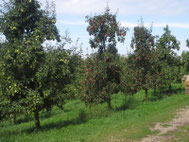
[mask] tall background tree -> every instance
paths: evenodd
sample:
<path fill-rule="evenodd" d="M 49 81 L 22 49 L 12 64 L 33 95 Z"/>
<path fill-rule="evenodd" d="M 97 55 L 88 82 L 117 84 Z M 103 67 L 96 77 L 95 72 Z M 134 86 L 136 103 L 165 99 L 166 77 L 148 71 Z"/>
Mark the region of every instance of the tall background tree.
<path fill-rule="evenodd" d="M 134 53 L 130 54 L 127 61 L 127 74 L 130 75 L 131 79 L 132 81 L 133 79 L 134 86 L 133 90 L 139 90 L 144 89 L 145 91 L 146 99 L 148 96 L 148 91 L 152 86 L 152 81 L 154 74 L 155 67 L 153 66 L 155 65 L 154 62 L 154 38 L 155 38 L 151 33 L 151 31 L 144 27 L 143 22 L 142 22 L 136 27 L 134 27 L 134 34 L 131 42 L 131 46 L 134 50 Z"/>
<path fill-rule="evenodd" d="M 187 51 L 183 51 L 182 55 L 181 56 L 181 60 L 183 67 L 182 66 L 182 70 L 183 76 L 185 74 L 189 74 L 189 52 Z M 189 49 L 189 40 L 188 41 L 187 39 L 186 44 Z"/>
<path fill-rule="evenodd" d="M 176 38 L 176 37 L 171 34 L 171 31 L 170 31 L 168 26 L 167 25 L 164 29 L 164 33 L 163 34 L 159 39 L 156 44 L 156 48 L 159 58 L 160 63 L 161 65 L 161 69 L 160 69 L 162 73 L 163 74 L 162 79 L 164 83 L 164 85 L 168 85 L 169 89 L 169 92 L 171 92 L 171 84 L 176 78 L 179 73 L 180 75 L 180 72 L 178 68 L 180 65 L 180 60 L 179 60 L 175 51 L 180 49 L 180 43 Z"/>
<path fill-rule="evenodd" d="M 116 19 L 116 14 L 112 14 L 110 11 L 109 7 L 107 7 L 104 13 L 92 17 L 88 16 L 86 18 L 89 25 L 88 24 L 87 31 L 88 31 L 91 38 L 89 42 L 91 46 L 91 48 L 96 48 L 98 49 L 98 53 L 90 56 L 92 56 L 93 57 L 88 57 L 86 65 L 84 86 L 83 99 L 86 103 L 87 104 L 95 104 L 105 102 L 109 103 L 108 104 L 108 108 L 111 108 L 111 94 L 112 94 L 116 91 L 116 87 L 120 82 L 120 67 L 118 63 L 117 62 L 119 58 L 119 55 L 117 54 L 117 50 L 116 46 L 117 42 L 124 42 L 125 37 L 128 29 L 120 26 Z"/>

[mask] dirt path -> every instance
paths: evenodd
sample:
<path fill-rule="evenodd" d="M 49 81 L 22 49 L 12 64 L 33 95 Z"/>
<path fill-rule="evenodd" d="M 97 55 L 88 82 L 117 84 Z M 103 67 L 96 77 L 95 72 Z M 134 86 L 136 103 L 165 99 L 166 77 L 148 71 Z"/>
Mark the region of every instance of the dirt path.
<path fill-rule="evenodd" d="M 189 124 L 189 106 L 184 109 L 182 109 L 178 110 L 177 116 L 174 119 L 167 123 L 157 123 L 154 128 L 151 128 L 152 131 L 158 130 L 159 132 L 158 134 L 154 135 L 150 135 L 147 137 L 142 139 L 141 142 L 171 142 L 174 137 L 175 136 L 165 136 L 163 135 L 171 131 L 175 131 L 178 130 L 179 125 L 180 126 L 186 125 L 184 124 Z"/>

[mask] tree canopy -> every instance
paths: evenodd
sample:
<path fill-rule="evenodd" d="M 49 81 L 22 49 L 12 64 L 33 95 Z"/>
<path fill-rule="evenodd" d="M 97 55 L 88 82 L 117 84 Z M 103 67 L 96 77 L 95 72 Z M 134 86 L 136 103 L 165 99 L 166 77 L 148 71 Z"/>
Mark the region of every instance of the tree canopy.
<path fill-rule="evenodd" d="M 47 5 L 45 10 L 41 9 L 39 2 L 36 0 L 12 0 L 7 3 L 4 3 L 4 7 L 0 10 L 2 14 L 0 18 L 0 32 L 5 35 L 7 41 L 4 44 L 2 55 L 4 55 L 0 57 L 0 72 L 2 81 L 1 85 L 2 99 L 1 97 L 2 106 L 6 106 L 10 110 L 4 113 L 9 114 L 13 114 L 15 115 L 21 111 L 34 114 L 36 129 L 40 129 L 39 112 L 44 109 L 50 110 L 54 104 L 62 108 L 66 96 L 63 92 L 66 85 L 70 83 L 72 79 L 70 75 L 74 73 L 71 71 L 70 52 L 64 49 L 65 43 L 61 44 L 57 47 L 48 48 L 41 44 L 45 41 L 55 39 L 60 42 L 60 37 L 58 31 L 56 27 L 56 18 L 55 14 L 54 5 Z"/>

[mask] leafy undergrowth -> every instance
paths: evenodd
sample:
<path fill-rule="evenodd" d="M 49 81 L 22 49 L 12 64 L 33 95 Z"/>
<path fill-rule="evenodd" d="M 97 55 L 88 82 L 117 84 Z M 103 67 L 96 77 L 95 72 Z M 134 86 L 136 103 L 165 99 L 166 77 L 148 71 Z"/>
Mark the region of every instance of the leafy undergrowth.
<path fill-rule="evenodd" d="M 41 125 L 42 129 L 38 132 L 34 132 L 34 124 L 32 116 L 20 116 L 17 120 L 17 125 L 11 125 L 8 121 L 4 121 L 0 123 L 0 142 L 68 142 L 81 142 L 118 141 L 122 140 L 125 141 L 133 139 L 139 139 L 146 136 L 146 135 L 154 133 L 150 131 L 149 127 L 151 127 L 157 122 L 162 121 L 167 121 L 173 117 L 177 109 L 182 108 L 189 104 L 189 95 L 184 95 L 184 90 L 183 85 L 179 84 L 175 84 L 173 87 L 173 95 L 167 95 L 166 89 L 163 93 L 161 91 L 161 96 L 157 93 L 153 94 L 152 90 L 149 91 L 149 101 L 144 101 L 144 91 L 141 91 L 134 95 L 129 97 L 121 93 L 116 94 L 112 96 L 112 103 L 113 109 L 108 111 L 106 103 L 89 108 L 86 108 L 84 103 L 79 100 L 68 101 L 65 106 L 64 111 L 53 107 L 53 110 L 48 112 L 42 112 L 40 115 Z"/>

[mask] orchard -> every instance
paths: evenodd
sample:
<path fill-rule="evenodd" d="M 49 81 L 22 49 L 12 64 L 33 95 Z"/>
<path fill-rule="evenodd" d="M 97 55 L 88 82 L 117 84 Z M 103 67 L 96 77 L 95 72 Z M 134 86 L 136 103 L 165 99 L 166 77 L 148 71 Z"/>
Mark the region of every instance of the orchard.
<path fill-rule="evenodd" d="M 180 57 L 175 50 L 180 51 L 180 43 L 172 33 L 168 26 L 164 27 L 162 36 L 153 35 L 152 28 L 145 27 L 143 21 L 134 27 L 130 45 L 132 52 L 124 56 L 118 54 L 118 43 L 124 44 L 129 29 L 121 24 L 117 19 L 117 14 L 112 13 L 108 5 L 104 12 L 91 16 L 86 16 L 86 30 L 89 35 L 89 47 L 95 51 L 89 55 L 84 56 L 77 43 L 75 47 L 68 36 L 61 36 L 58 29 L 54 3 L 47 3 L 46 8 L 42 8 L 38 0 L 11 0 L 4 3 L 0 10 L 0 32 L 5 38 L 0 43 L 0 122 L 10 120 L 13 126 L 17 123 L 18 118 L 23 117 L 31 116 L 34 121 L 36 131 L 41 129 L 40 116 L 45 112 L 49 112 L 58 108 L 63 112 L 65 111 L 69 112 L 73 106 L 69 105 L 70 101 L 75 101 L 75 105 L 80 101 L 86 109 L 105 104 L 108 112 L 112 112 L 117 109 L 112 104 L 112 97 L 121 94 L 126 98 L 132 98 L 134 95 L 143 91 L 145 96 L 143 102 L 148 102 L 151 95 L 161 95 L 165 92 L 170 95 L 174 94 L 172 83 L 181 83 L 182 76 L 189 73 L 189 51 L 184 51 Z M 87 118 L 83 110 L 80 110 L 73 122 L 70 120 L 58 125 L 65 126 L 68 124 L 76 124 L 80 123 Z M 132 102 L 138 103 L 137 100 L 128 101 L 123 100 L 127 107 Z M 189 48 L 189 39 L 185 43 Z M 65 106 L 70 108 L 65 110 Z"/>

